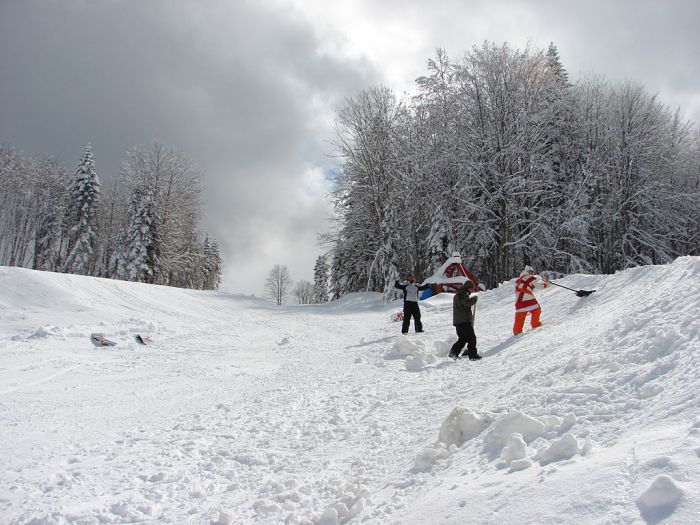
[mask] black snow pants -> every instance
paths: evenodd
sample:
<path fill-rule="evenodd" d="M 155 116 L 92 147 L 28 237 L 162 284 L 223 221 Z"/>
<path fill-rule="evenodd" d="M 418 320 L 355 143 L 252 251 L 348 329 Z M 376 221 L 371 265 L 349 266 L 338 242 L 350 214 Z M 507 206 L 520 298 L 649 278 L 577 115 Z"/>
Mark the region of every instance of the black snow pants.
<path fill-rule="evenodd" d="M 458 338 L 458 341 L 451 347 L 450 355 L 459 356 L 466 344 L 467 347 L 467 352 L 468 356 L 472 357 L 478 354 L 476 346 L 477 345 L 477 341 L 472 322 L 467 322 L 465 323 L 461 323 L 455 326 Z"/>
<path fill-rule="evenodd" d="M 412 315 L 414 319 L 415 332 L 422 332 L 422 326 L 420 310 L 418 303 L 413 301 L 405 301 L 404 303 L 403 314 L 402 333 L 407 335 L 410 325 L 410 321 Z"/>

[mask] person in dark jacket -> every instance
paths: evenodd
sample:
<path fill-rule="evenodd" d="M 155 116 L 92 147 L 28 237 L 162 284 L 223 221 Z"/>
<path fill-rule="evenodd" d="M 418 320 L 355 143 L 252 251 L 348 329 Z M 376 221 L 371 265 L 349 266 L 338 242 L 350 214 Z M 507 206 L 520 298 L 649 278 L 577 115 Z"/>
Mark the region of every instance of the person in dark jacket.
<path fill-rule="evenodd" d="M 454 359 L 461 359 L 460 355 L 465 346 L 467 346 L 467 353 L 469 360 L 478 360 L 482 358 L 477 351 L 477 340 L 473 326 L 474 318 L 472 307 L 475 306 L 478 298 L 475 296 L 470 296 L 474 285 L 468 278 L 457 291 L 453 299 L 453 325 L 455 326 L 458 340 L 452 347 L 448 356 Z"/>
<path fill-rule="evenodd" d="M 407 334 L 410 326 L 410 318 L 414 317 L 414 325 L 416 333 L 420 333 L 424 331 L 422 327 L 420 309 L 418 303 L 418 292 L 430 288 L 430 284 L 422 285 L 415 284 L 415 276 L 412 274 L 407 274 L 407 282 L 401 283 L 395 280 L 395 288 L 403 290 L 403 321 L 401 330 L 402 334 Z"/>

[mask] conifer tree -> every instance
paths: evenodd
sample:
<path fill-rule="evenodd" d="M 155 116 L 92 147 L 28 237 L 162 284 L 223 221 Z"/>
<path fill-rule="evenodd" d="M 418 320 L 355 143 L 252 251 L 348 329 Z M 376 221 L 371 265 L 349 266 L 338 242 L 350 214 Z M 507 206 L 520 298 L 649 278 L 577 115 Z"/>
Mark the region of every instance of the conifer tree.
<path fill-rule="evenodd" d="M 314 269 L 313 302 L 317 303 L 324 303 L 328 301 L 329 266 L 325 255 L 321 255 L 317 257 Z"/>
<path fill-rule="evenodd" d="M 218 243 L 214 240 L 206 236 L 203 247 L 203 254 L 204 258 L 202 268 L 203 278 L 202 289 L 209 290 L 214 290 L 218 289 L 221 282 L 222 264 L 222 260 L 219 252 Z"/>
<path fill-rule="evenodd" d="M 129 225 L 125 240 L 124 253 L 120 274 L 127 280 L 140 282 L 153 283 L 158 270 L 160 250 L 159 221 L 151 192 L 137 187 L 134 193 L 129 208 Z"/>
<path fill-rule="evenodd" d="M 100 183 L 95 168 L 91 143 L 89 143 L 86 147 L 69 189 L 69 201 L 67 207 L 65 221 L 65 227 L 67 231 L 67 240 L 65 250 L 65 260 L 63 264 L 63 272 L 90 275 L 93 269 L 96 258 L 95 249 L 95 229 L 96 217 L 100 188 Z"/>

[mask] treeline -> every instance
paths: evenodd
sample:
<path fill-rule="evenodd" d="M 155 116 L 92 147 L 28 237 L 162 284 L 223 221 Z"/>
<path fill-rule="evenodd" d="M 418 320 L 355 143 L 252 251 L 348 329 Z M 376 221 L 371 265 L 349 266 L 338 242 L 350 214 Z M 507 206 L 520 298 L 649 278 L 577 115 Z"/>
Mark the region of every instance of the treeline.
<path fill-rule="evenodd" d="M 634 82 L 612 83 L 593 77 L 571 83 L 554 44 L 546 50 L 516 50 L 506 45 L 483 44 L 452 62 L 441 49 L 428 64 L 426 75 L 417 80 L 418 96 L 403 101 L 383 86 L 359 93 L 344 104 L 337 114 L 337 146 L 341 167 L 334 199 L 338 217 L 334 230 L 323 238 L 331 260 L 330 278 L 333 297 L 356 291 L 387 291 L 387 297 L 393 297 L 392 281 L 410 270 L 423 277 L 431 274 L 454 251 L 460 251 L 468 268 L 490 287 L 514 277 L 526 263 L 540 271 L 606 273 L 633 266 L 668 262 L 680 255 L 700 253 L 700 201 L 699 197 L 700 136 L 696 128 Z"/>
<path fill-rule="evenodd" d="M 77 169 L 73 174 L 54 159 L 23 158 L 11 146 L 0 146 L 0 264 L 197 289 L 217 289 L 221 280 L 222 262 L 216 241 L 201 232 L 201 173 L 177 150 L 156 142 L 150 147 L 138 146 L 129 152 L 118 177 L 103 188 L 97 173 L 91 145 L 86 147 Z"/>
<path fill-rule="evenodd" d="M 317 257 L 314 269 L 314 283 L 305 280 L 301 280 L 295 283 L 291 277 L 288 267 L 284 265 L 276 264 L 270 271 L 265 281 L 265 290 L 266 296 L 278 305 L 282 305 L 291 293 L 297 300 L 299 304 L 316 304 L 328 302 L 329 298 L 328 288 L 329 276 L 328 264 L 325 256 L 321 255 Z"/>

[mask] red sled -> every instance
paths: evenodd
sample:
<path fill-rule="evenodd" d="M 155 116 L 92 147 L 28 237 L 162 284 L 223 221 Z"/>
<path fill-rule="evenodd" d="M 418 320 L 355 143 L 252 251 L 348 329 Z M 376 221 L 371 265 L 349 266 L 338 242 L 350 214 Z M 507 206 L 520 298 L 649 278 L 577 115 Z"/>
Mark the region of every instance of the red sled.
<path fill-rule="evenodd" d="M 399 311 L 392 314 L 391 313 L 390 319 L 392 322 L 403 321 L 404 317 L 403 311 Z"/>

